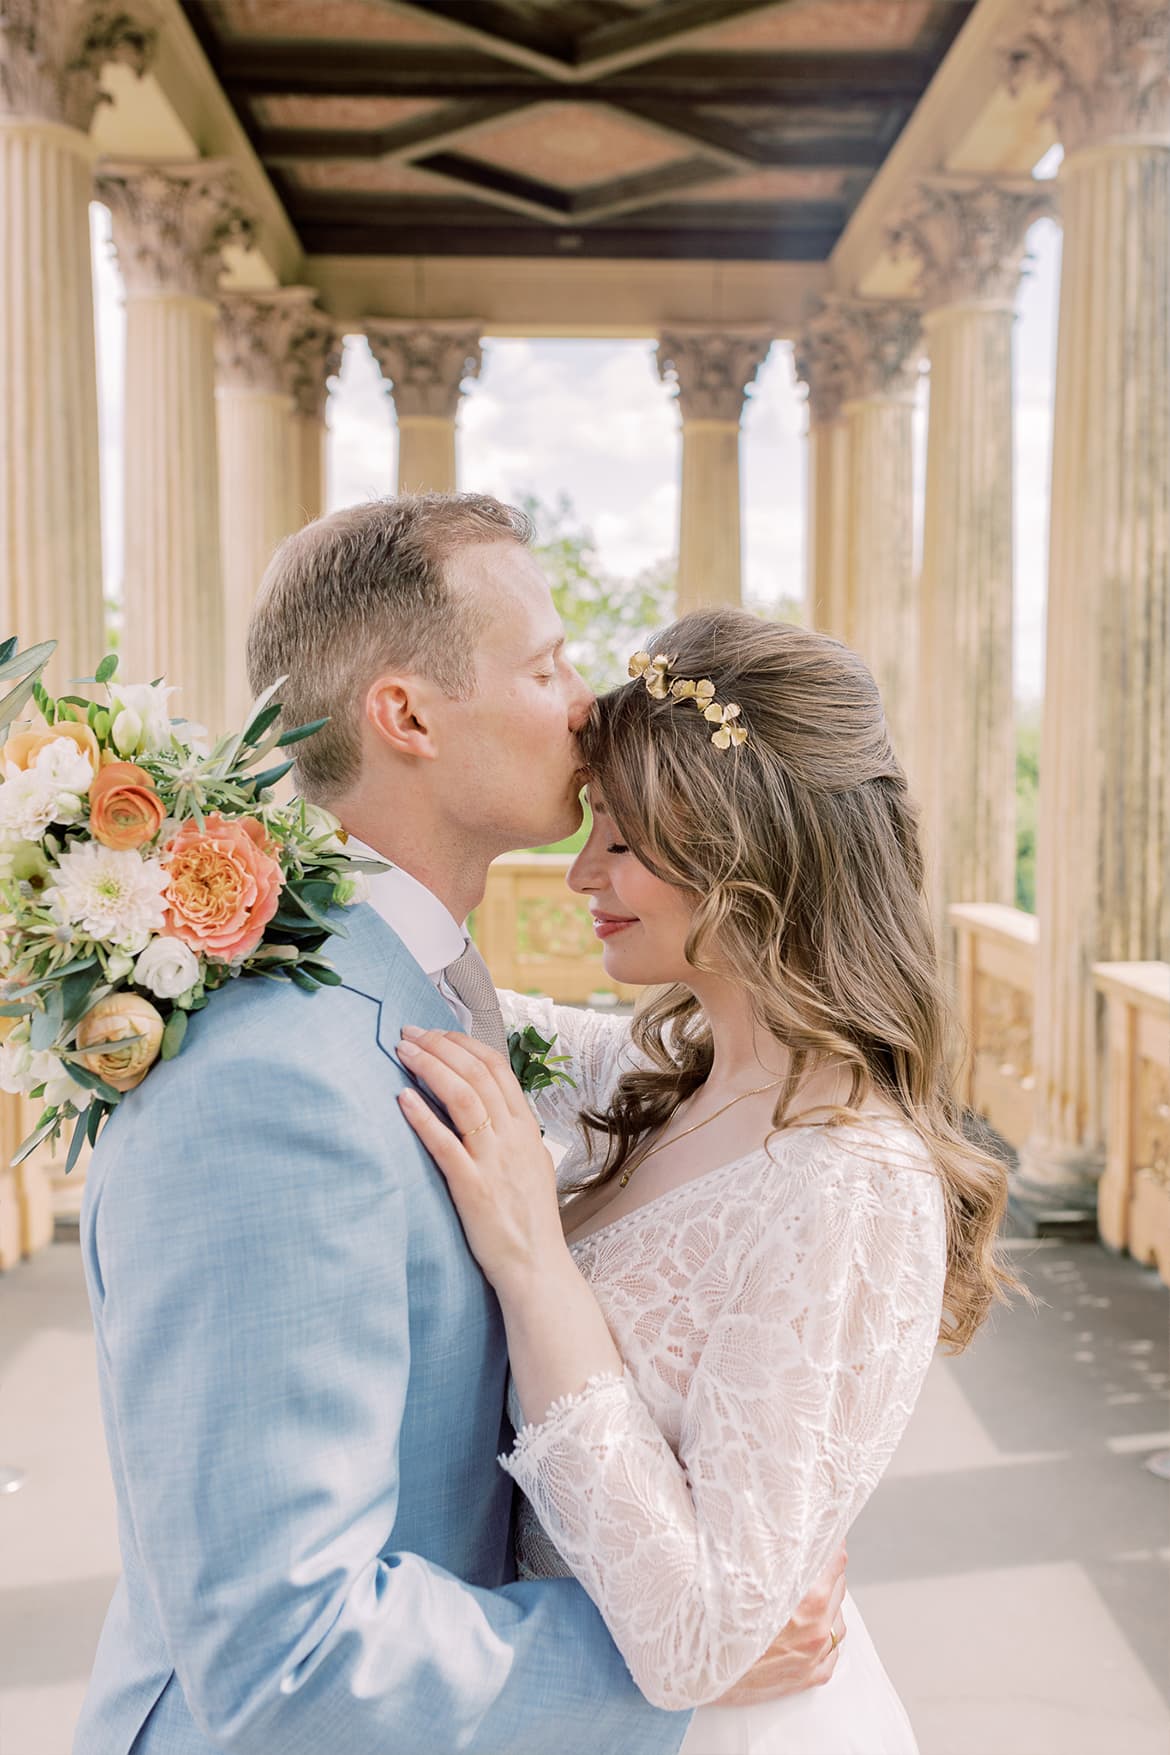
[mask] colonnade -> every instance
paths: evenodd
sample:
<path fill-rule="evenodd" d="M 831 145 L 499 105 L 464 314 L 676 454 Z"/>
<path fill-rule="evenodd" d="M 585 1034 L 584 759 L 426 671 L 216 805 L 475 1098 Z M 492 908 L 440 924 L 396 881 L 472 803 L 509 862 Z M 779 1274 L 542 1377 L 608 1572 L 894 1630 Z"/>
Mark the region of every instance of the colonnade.
<path fill-rule="evenodd" d="M 95 163 L 89 131 L 106 61 L 148 64 L 152 29 L 130 0 L 114 14 L 97 0 L 16 1 L 0 22 L 0 259 L 8 265 L 0 360 L 0 630 L 62 641 L 49 683 L 84 672 L 103 643 L 97 417 L 88 200 L 107 203 L 126 294 L 125 673 L 182 680 L 184 710 L 214 726 L 244 712 L 243 632 L 253 594 L 274 543 L 324 507 L 324 402 L 340 357 L 340 332 L 309 286 L 223 293 L 224 252 L 250 245 L 256 225 L 229 161 Z M 1017 41 L 1004 44 L 1006 78 L 1047 81 L 1066 156 L 1057 187 L 1064 240 L 1057 381 L 1039 863 L 1036 1120 L 1024 1171 L 1040 1185 L 1090 1183 L 1100 1166 L 1101 1127 L 1091 963 L 1164 957 L 1170 936 L 1162 861 L 1170 826 L 1168 783 L 1170 486 L 1170 19 L 1163 0 L 1032 0 Z M 926 178 L 890 226 L 889 246 L 915 266 L 912 298 L 824 297 L 795 341 L 796 370 L 809 392 L 809 594 L 813 619 L 867 656 L 884 691 L 896 744 L 925 803 L 935 904 L 1012 900 L 1015 832 L 1012 701 L 1012 310 L 1028 226 L 1049 207 L 1050 188 L 1027 179 L 942 175 Z M 658 370 L 678 391 L 683 444 L 678 607 L 741 597 L 739 439 L 745 399 L 774 337 L 761 325 L 669 325 L 659 334 Z M 468 318 L 360 321 L 398 412 L 400 488 L 454 489 L 457 418 L 463 388 L 481 369 L 481 324 Z M 923 561 L 914 566 L 911 415 L 924 360 L 931 374 Z"/>

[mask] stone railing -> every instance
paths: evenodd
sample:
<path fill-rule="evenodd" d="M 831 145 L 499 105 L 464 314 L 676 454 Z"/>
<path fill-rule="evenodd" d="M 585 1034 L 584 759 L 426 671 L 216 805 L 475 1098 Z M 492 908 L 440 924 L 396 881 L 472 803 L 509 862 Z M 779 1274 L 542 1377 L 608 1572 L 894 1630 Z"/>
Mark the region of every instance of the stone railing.
<path fill-rule="evenodd" d="M 564 1003 L 580 1003 L 601 992 L 632 1001 L 640 989 L 615 983 L 605 973 L 586 903 L 567 889 L 566 877 L 571 861 L 562 855 L 512 854 L 495 860 L 489 871 L 485 896 L 473 919 L 476 941 L 489 966 L 498 987 L 521 992 L 537 991 Z"/>
<path fill-rule="evenodd" d="M 1162 1278 L 1170 1282 L 1170 963 L 1148 962 L 1094 965 L 1094 978 L 1106 1004 L 1106 1039 L 1108 1062 L 1108 1131 L 1106 1168 L 1098 1190 L 1098 1218 L 1102 1238 L 1115 1248 L 1126 1248 L 1141 1262 L 1157 1265 Z"/>
<path fill-rule="evenodd" d="M 957 985 L 959 1018 L 965 1040 L 959 1091 L 966 1106 L 984 1116 L 1010 1145 L 1021 1147 L 1031 1130 L 1034 1082 L 1032 1052 L 1033 1002 L 1037 933 L 1037 918 L 1020 910 L 995 904 L 954 904 L 948 912 L 957 935 Z"/>

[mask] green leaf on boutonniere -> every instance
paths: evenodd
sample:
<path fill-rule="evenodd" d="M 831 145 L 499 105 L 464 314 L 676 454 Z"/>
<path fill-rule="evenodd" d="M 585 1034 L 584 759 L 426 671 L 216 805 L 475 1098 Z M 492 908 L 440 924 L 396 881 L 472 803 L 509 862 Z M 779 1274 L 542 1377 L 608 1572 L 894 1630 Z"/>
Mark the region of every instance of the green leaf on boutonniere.
<path fill-rule="evenodd" d="M 549 1040 L 544 1039 L 534 1027 L 529 1025 L 522 1031 L 512 1031 L 508 1037 L 509 1060 L 514 1074 L 526 1094 L 533 1095 L 560 1081 L 575 1088 L 576 1081 L 560 1068 L 569 1062 L 570 1056 L 551 1054 L 557 1039 L 555 1035 Z"/>

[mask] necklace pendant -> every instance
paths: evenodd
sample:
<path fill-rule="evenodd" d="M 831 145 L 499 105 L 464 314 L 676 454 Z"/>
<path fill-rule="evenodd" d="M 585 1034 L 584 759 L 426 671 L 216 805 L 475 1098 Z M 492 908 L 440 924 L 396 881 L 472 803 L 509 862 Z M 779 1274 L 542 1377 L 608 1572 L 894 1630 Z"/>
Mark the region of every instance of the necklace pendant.
<path fill-rule="evenodd" d="M 630 1172 L 624 1172 L 619 1179 L 619 1187 L 624 1188 L 627 1186 L 630 1179 Z"/>

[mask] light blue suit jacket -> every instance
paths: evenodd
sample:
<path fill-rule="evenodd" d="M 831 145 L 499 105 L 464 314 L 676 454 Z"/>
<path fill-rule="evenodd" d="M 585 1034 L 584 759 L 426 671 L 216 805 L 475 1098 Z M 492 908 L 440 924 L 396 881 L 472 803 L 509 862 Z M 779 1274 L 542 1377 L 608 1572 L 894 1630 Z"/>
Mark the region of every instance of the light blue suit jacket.
<path fill-rule="evenodd" d="M 494 1460 L 512 1437 L 503 1412 L 507 1357 L 499 1306 L 469 1253 L 442 1177 L 401 1118 L 395 1098 L 409 1079 L 393 1055 L 403 1023 L 451 1027 L 450 1010 L 388 926 L 365 905 L 344 914 L 350 936 L 329 948 L 345 985 L 313 995 L 262 980 L 239 980 L 193 1019 L 184 1050 L 120 1104 L 95 1150 L 83 1210 L 83 1241 L 124 1570 L 106 1622 L 76 1738 L 75 1755 L 492 1755 L 675 1755 L 689 1721 L 651 1708 L 636 1690 L 594 1607 L 574 1580 L 515 1583 L 510 1542 L 511 1484 Z"/>

